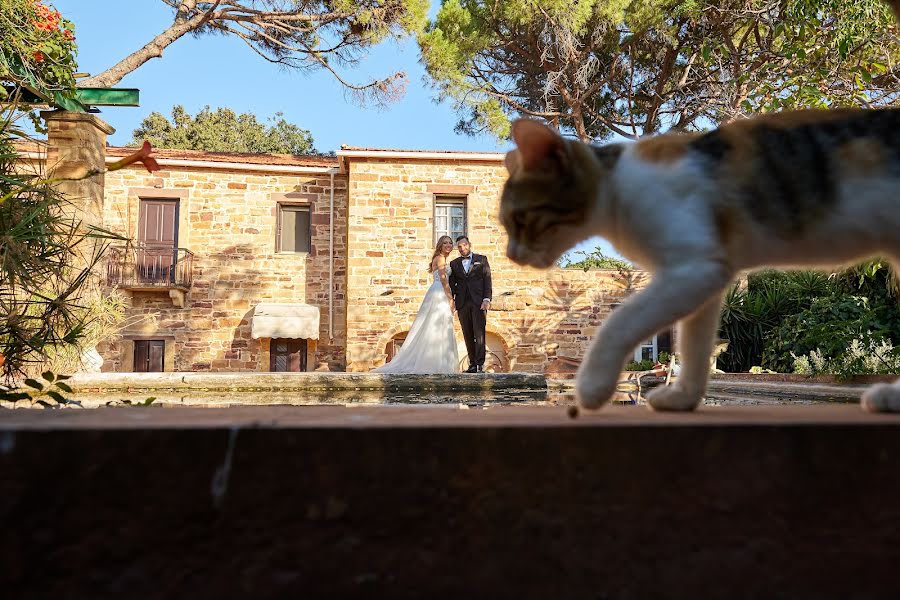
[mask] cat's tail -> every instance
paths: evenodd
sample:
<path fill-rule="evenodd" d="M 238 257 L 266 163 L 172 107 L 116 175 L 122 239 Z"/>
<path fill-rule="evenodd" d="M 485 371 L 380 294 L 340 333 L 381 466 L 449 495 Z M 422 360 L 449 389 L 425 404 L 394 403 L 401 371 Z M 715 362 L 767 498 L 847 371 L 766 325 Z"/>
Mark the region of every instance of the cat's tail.
<path fill-rule="evenodd" d="M 891 7 L 899 23 L 900 21 L 900 0 L 885 0 Z"/>

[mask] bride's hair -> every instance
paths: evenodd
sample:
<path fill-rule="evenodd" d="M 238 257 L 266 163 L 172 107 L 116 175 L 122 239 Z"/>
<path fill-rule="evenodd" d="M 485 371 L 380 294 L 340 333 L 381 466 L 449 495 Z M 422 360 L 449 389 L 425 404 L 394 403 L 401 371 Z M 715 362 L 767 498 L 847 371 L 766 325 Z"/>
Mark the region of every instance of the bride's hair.
<path fill-rule="evenodd" d="M 445 235 L 440 237 L 437 241 L 436 245 L 435 250 L 431 258 L 429 265 L 429 272 L 432 272 L 432 266 L 434 262 L 434 258 L 442 253 L 442 245 L 447 241 L 453 243 L 453 239 L 449 236 Z"/>

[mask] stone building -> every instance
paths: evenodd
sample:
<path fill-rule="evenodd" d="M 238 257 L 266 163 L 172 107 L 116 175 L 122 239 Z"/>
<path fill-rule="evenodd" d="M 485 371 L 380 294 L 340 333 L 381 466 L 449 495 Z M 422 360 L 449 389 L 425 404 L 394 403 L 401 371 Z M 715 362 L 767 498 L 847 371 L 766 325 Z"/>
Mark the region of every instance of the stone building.
<path fill-rule="evenodd" d="M 601 320 L 632 291 L 646 283 L 645 273 L 553 268 L 545 271 L 518 267 L 505 258 L 505 233 L 496 218 L 505 171 L 500 153 L 437 152 L 342 148 L 335 157 L 232 154 L 176 150 L 155 150 L 162 171 L 149 174 L 138 165 L 106 174 L 102 184 L 102 225 L 132 240 L 111 249 L 104 274 L 106 285 L 127 297 L 126 327 L 99 346 L 104 371 L 208 371 L 335 370 L 366 371 L 390 358 L 402 342 L 430 282 L 429 261 L 438 235 L 467 233 L 476 251 L 489 257 L 494 280 L 493 305 L 488 317 L 489 370 L 543 372 L 559 357 L 580 359 Z M 67 145 L 87 137 L 50 129 L 50 157 L 65 157 Z M 638 356 L 654 356 L 669 345 L 665 334 L 636 349 Z M 97 118 L 74 124 L 104 139 L 110 128 Z M 106 161 L 117 160 L 131 149 L 106 147 Z M 456 325 L 461 359 L 467 354 Z"/>

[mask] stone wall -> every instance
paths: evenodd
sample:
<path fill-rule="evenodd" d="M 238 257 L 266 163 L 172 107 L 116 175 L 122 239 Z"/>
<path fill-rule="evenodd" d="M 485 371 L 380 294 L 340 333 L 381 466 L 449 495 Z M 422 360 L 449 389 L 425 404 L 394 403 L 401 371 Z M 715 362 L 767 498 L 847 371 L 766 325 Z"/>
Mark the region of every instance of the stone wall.
<path fill-rule="evenodd" d="M 488 345 L 508 370 L 540 372 L 557 356 L 581 358 L 598 325 L 617 302 L 646 283 L 646 274 L 638 273 L 628 281 L 616 271 L 588 271 L 555 268 L 545 271 L 517 266 L 505 257 L 506 236 L 497 219 L 500 191 L 507 174 L 499 160 L 427 160 L 378 158 L 375 152 L 374 156 L 349 158 L 348 272 L 347 291 L 351 300 L 347 313 L 347 369 L 362 372 L 385 362 L 387 345 L 394 336 L 408 331 L 432 277 L 427 268 L 434 249 L 433 216 L 435 196 L 461 194 L 467 197 L 468 233 L 475 251 L 488 257 L 493 274 L 493 305 L 488 317 Z M 457 336 L 462 360 L 466 354 L 457 322 Z"/>
<path fill-rule="evenodd" d="M 124 331 L 100 346 L 105 371 L 132 370 L 133 339 L 166 339 L 166 370 L 193 371 L 252 371 L 269 369 L 268 340 L 251 340 L 250 320 L 255 305 L 261 302 L 309 303 L 321 310 L 319 341 L 310 340 L 307 365 L 310 371 L 322 362 L 337 370 L 343 369 L 345 357 L 346 177 L 335 175 L 334 315 L 329 315 L 329 222 L 330 182 L 327 165 L 317 172 L 299 174 L 278 172 L 233 170 L 212 164 L 201 166 L 167 166 L 163 160 L 163 170 L 152 175 L 136 167 L 106 174 L 104 226 L 135 239 L 140 198 L 178 198 L 180 206 L 178 246 L 194 252 L 193 282 L 183 308 L 175 306 L 166 292 L 142 291 L 123 292 L 129 299 Z M 277 202 L 286 198 L 311 204 L 312 250 L 307 254 L 275 253 Z M 329 337 L 329 318 L 333 318 L 333 338 Z"/>

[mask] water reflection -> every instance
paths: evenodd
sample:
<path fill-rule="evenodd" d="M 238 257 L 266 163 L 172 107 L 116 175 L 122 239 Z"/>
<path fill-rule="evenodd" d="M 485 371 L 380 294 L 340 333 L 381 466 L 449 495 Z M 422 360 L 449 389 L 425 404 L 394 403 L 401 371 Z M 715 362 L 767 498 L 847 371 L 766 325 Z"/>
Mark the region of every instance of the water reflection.
<path fill-rule="evenodd" d="M 210 407 L 219 408 L 237 406 L 269 405 L 307 406 L 311 405 L 360 406 L 415 406 L 456 409 L 487 408 L 498 406 L 574 406 L 576 402 L 572 388 L 551 390 L 515 389 L 488 392 L 472 391 L 448 391 L 394 392 L 386 395 L 380 392 L 343 390 L 291 392 L 258 391 L 254 392 L 198 391 L 176 393 L 171 391 L 132 393 L 124 392 L 105 395 L 75 395 L 74 400 L 80 401 L 84 408 L 111 407 L 125 407 L 144 404 L 151 398 L 150 406 L 175 407 Z M 746 405 L 813 404 L 828 403 L 828 400 L 815 400 L 768 396 L 761 393 L 744 395 L 712 393 L 703 401 L 707 405 Z M 635 406 L 646 405 L 646 399 L 634 388 L 621 388 L 610 401 L 613 405 Z M 20 403 L 16 408 L 27 408 Z"/>

